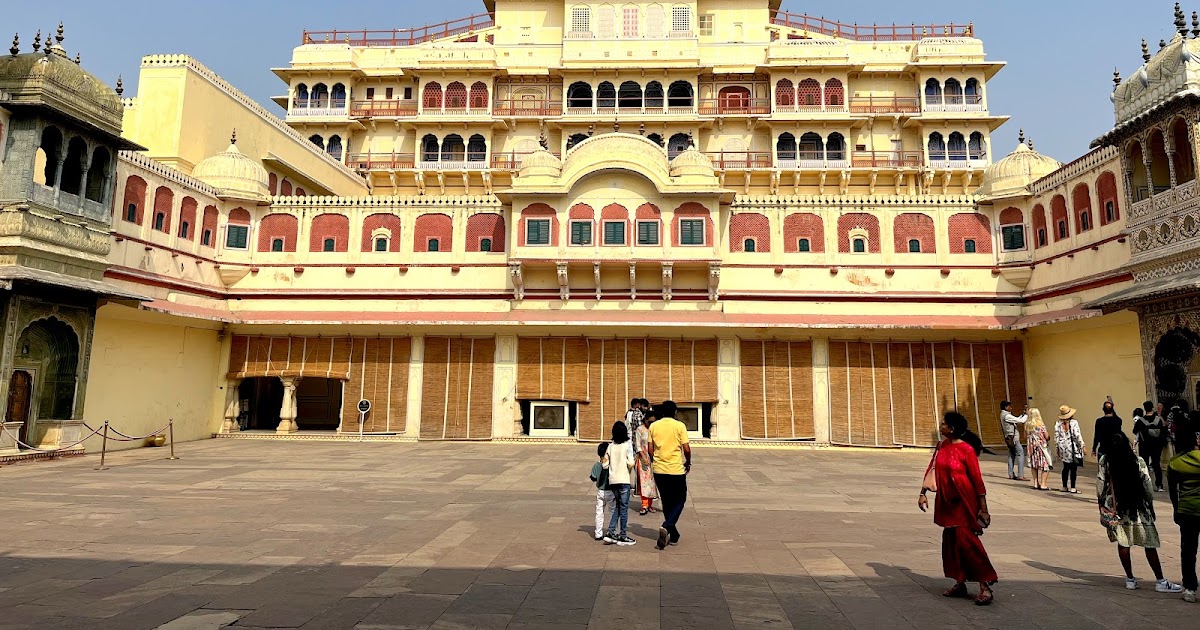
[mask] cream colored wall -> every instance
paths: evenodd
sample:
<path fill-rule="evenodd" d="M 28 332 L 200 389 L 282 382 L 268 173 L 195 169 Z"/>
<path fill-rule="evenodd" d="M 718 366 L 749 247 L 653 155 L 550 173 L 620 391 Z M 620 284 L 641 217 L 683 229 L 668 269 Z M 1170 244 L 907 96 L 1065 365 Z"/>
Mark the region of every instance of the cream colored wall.
<path fill-rule="evenodd" d="M 1028 387 L 1047 422 L 1057 415 L 1058 406 L 1066 404 L 1079 410 L 1077 417 L 1089 450 L 1093 434 L 1093 420 L 1101 415 L 1100 408 L 1106 396 L 1111 395 L 1119 415 L 1125 419 L 1124 428 L 1128 434 L 1132 427 L 1130 413 L 1135 406 L 1140 406 L 1147 396 L 1143 375 L 1143 359 L 1136 315 L 1129 311 L 1066 323 L 1039 326 L 1028 331 L 1025 336 Z"/>
<path fill-rule="evenodd" d="M 219 324 L 197 320 L 187 320 L 149 313 L 110 303 L 99 309 L 94 334 L 84 417 L 90 426 L 97 427 L 106 420 L 115 428 L 128 435 L 140 436 L 156 431 L 173 418 L 175 438 L 179 443 L 207 438 L 219 428 L 219 386 L 223 385 L 221 358 L 222 343 L 218 338 Z M 142 442 L 109 442 L 108 449 L 113 450 L 142 447 Z M 94 453 L 101 449 L 101 438 L 95 437 L 85 442 L 86 451 Z"/>

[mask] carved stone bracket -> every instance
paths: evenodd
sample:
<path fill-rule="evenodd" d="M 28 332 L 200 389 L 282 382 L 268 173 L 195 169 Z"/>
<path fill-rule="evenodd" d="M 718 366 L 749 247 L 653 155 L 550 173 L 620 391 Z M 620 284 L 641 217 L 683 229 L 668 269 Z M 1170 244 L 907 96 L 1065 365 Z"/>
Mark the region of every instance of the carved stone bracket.
<path fill-rule="evenodd" d="M 509 271 L 513 286 L 514 296 L 515 300 L 523 300 L 524 294 L 524 289 L 523 268 L 521 262 L 509 263 Z"/>
<path fill-rule="evenodd" d="M 568 264 L 565 262 L 559 262 L 556 264 L 558 281 L 560 292 L 560 298 L 564 301 L 570 300 L 570 294 L 568 270 Z"/>
<path fill-rule="evenodd" d="M 637 295 L 636 268 L 636 264 L 630 264 L 629 267 L 630 292 L 632 300 L 637 300 Z"/>
<path fill-rule="evenodd" d="M 594 262 L 593 266 L 595 297 L 597 301 L 601 300 L 602 295 L 601 278 L 601 266 L 600 262 Z"/>
<path fill-rule="evenodd" d="M 662 300 L 669 302 L 672 298 L 673 264 L 674 263 L 666 262 L 662 264 Z"/>
<path fill-rule="evenodd" d="M 709 300 L 714 302 L 718 300 L 718 291 L 721 274 L 721 263 L 717 262 L 712 262 L 709 264 L 708 281 Z"/>

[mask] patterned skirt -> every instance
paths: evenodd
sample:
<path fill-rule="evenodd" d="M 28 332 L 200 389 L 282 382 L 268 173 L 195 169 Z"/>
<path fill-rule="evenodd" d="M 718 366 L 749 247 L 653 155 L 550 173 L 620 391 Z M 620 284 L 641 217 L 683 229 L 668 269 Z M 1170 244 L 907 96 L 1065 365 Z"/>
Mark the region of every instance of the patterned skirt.
<path fill-rule="evenodd" d="M 1161 545 L 1159 536 L 1154 522 L 1134 522 L 1124 517 L 1116 526 L 1106 528 L 1110 542 L 1114 543 L 1127 548 L 1136 546 L 1151 549 L 1157 549 Z"/>

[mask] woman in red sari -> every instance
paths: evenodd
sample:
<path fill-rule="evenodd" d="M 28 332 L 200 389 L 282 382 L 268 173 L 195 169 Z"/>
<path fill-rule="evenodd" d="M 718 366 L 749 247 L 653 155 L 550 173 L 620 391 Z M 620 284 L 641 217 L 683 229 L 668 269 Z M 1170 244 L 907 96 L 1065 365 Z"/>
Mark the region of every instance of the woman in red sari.
<path fill-rule="evenodd" d="M 936 483 L 934 511 L 935 523 L 943 527 L 942 553 L 945 576 L 955 580 L 955 585 L 943 594 L 947 597 L 969 598 L 966 582 L 978 582 L 979 594 L 974 600 L 976 605 L 984 606 L 992 603 L 994 595 L 990 586 L 999 580 L 980 539 L 984 528 L 989 527 L 991 519 L 986 502 L 986 491 L 979 466 L 978 455 L 983 449 L 979 438 L 967 428 L 967 420 L 959 413 L 947 412 L 940 426 L 941 439 L 930 465 Z M 923 512 L 928 509 L 927 488 L 923 488 L 917 502 Z"/>

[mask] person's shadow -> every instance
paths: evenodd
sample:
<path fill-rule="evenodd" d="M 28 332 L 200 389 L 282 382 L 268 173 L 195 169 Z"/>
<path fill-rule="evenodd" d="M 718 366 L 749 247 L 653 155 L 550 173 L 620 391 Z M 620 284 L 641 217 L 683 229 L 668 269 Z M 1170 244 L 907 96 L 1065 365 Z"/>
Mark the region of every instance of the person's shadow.
<path fill-rule="evenodd" d="M 1032 568 L 1052 573 L 1062 578 L 1076 581 L 1083 582 L 1089 585 L 1100 585 L 1110 583 L 1113 578 L 1108 575 L 1093 573 L 1071 568 L 1060 567 L 1026 559 L 1023 563 Z"/>

